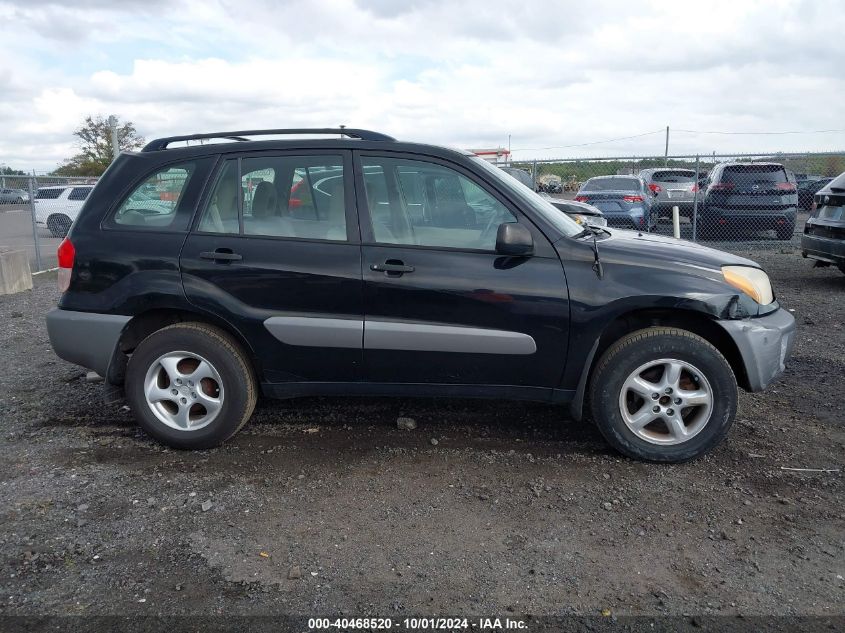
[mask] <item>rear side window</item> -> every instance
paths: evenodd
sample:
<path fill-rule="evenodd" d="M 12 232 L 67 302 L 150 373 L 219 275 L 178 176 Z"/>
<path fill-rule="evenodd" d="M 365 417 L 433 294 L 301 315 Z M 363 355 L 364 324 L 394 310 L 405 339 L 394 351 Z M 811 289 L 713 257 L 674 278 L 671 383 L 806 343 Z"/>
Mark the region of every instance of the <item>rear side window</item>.
<path fill-rule="evenodd" d="M 695 181 L 695 172 L 684 170 L 666 170 L 655 172 L 652 177 L 652 180 L 656 182 L 684 183 L 693 182 Z"/>
<path fill-rule="evenodd" d="M 727 166 L 724 170 L 721 177 L 721 181 L 725 183 L 732 183 L 736 185 L 745 185 L 777 183 L 788 183 L 788 178 L 785 169 L 780 165 L 758 165 L 751 164 L 747 165 L 735 165 Z"/>
<path fill-rule="evenodd" d="M 87 198 L 93 187 L 74 187 L 68 196 L 68 200 L 83 201 Z"/>
<path fill-rule="evenodd" d="M 114 213 L 112 220 L 114 224 L 124 227 L 164 230 L 185 230 L 184 222 L 174 223 L 181 202 L 190 180 L 196 169 L 196 162 L 186 162 L 165 167 L 155 172 L 135 187 Z"/>
<path fill-rule="evenodd" d="M 36 194 L 35 198 L 40 200 L 47 199 L 58 199 L 61 194 L 64 190 L 64 188 L 47 188 L 43 189 L 39 189 Z"/>

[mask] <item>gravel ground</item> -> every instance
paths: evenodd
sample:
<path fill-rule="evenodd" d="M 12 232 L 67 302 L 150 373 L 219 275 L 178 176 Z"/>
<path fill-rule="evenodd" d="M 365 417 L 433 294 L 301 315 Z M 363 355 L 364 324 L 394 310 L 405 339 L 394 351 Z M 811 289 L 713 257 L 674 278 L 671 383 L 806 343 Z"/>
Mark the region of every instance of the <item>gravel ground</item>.
<path fill-rule="evenodd" d="M 5 370 L 0 376 L 0 613 L 19 615 L 136 615 L 297 614 L 325 616 L 490 615 L 736 615 L 844 615 L 845 597 L 845 515 L 842 472 L 793 472 L 781 468 L 843 469 L 845 367 L 845 276 L 833 269 L 815 269 L 792 251 L 749 253 L 769 270 L 782 304 L 795 312 L 799 328 L 795 352 L 784 377 L 764 394 L 741 394 L 739 414 L 728 442 L 707 458 L 682 466 L 647 465 L 612 454 L 592 427 L 568 423 L 559 407 L 518 403 L 382 399 L 311 399 L 261 403 L 255 417 L 236 438 L 220 449 L 192 453 L 167 450 L 138 431 L 125 407 L 103 404 L 100 385 L 87 382 L 81 370 L 54 357 L 41 318 L 57 299 L 54 278 L 39 276 L 34 291 L 0 298 L 0 353 Z M 415 418 L 417 429 L 398 430 L 399 416 Z"/>

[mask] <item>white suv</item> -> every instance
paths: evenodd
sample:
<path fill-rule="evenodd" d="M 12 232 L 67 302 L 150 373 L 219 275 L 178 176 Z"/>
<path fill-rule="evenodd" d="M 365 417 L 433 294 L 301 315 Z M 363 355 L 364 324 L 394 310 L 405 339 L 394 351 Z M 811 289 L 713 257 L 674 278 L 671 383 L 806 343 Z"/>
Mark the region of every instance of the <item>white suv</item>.
<path fill-rule="evenodd" d="M 39 187 L 34 199 L 36 222 L 38 226 L 48 228 L 53 237 L 65 237 L 72 223 L 76 218 L 84 203 L 93 188 L 93 185 L 61 185 Z"/>

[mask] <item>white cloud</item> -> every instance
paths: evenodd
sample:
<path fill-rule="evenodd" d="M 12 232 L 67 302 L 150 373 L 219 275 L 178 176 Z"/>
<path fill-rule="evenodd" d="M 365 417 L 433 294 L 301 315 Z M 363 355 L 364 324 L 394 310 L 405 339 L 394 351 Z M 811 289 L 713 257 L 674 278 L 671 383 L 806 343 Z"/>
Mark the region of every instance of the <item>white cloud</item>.
<path fill-rule="evenodd" d="M 673 127 L 671 150 L 675 153 L 710 151 L 837 149 L 845 148 L 845 133 L 784 136 L 702 136 L 679 130 L 765 131 L 843 128 L 841 113 L 845 87 L 837 43 L 845 29 L 845 18 L 835 1 L 776 0 L 751 2 L 712 0 L 705 5 L 654 0 L 644 4 L 625 2 L 533 2 L 417 0 L 399 3 L 382 0 L 299 0 L 294 2 L 197 0 L 182 3 L 90 0 L 71 3 L 0 0 L 0 130 L 0 161 L 22 168 L 48 169 L 74 152 L 72 131 L 87 114 L 116 114 L 133 122 L 146 137 L 190 132 L 255 127 L 353 126 L 377 128 L 400 138 L 463 146 L 503 145 L 511 133 L 515 149 L 565 146 Z M 588 147 L 521 152 L 521 156 L 641 154 L 662 153 L 663 137 L 656 135 Z"/>

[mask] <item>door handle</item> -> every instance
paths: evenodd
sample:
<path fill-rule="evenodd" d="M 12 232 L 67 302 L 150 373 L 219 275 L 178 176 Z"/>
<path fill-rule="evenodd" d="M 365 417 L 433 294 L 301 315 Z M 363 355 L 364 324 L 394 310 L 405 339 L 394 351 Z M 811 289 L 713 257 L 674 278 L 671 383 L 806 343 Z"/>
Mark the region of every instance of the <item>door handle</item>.
<path fill-rule="evenodd" d="M 414 272 L 415 268 L 412 266 L 406 265 L 399 260 L 388 260 L 383 264 L 371 264 L 370 269 L 374 271 L 384 272 L 386 274 L 400 275 L 404 273 L 409 273 Z"/>
<path fill-rule="evenodd" d="M 200 258 L 224 262 L 239 261 L 243 259 L 241 255 L 234 253 L 229 249 L 216 249 L 218 250 L 201 252 L 199 256 Z"/>

